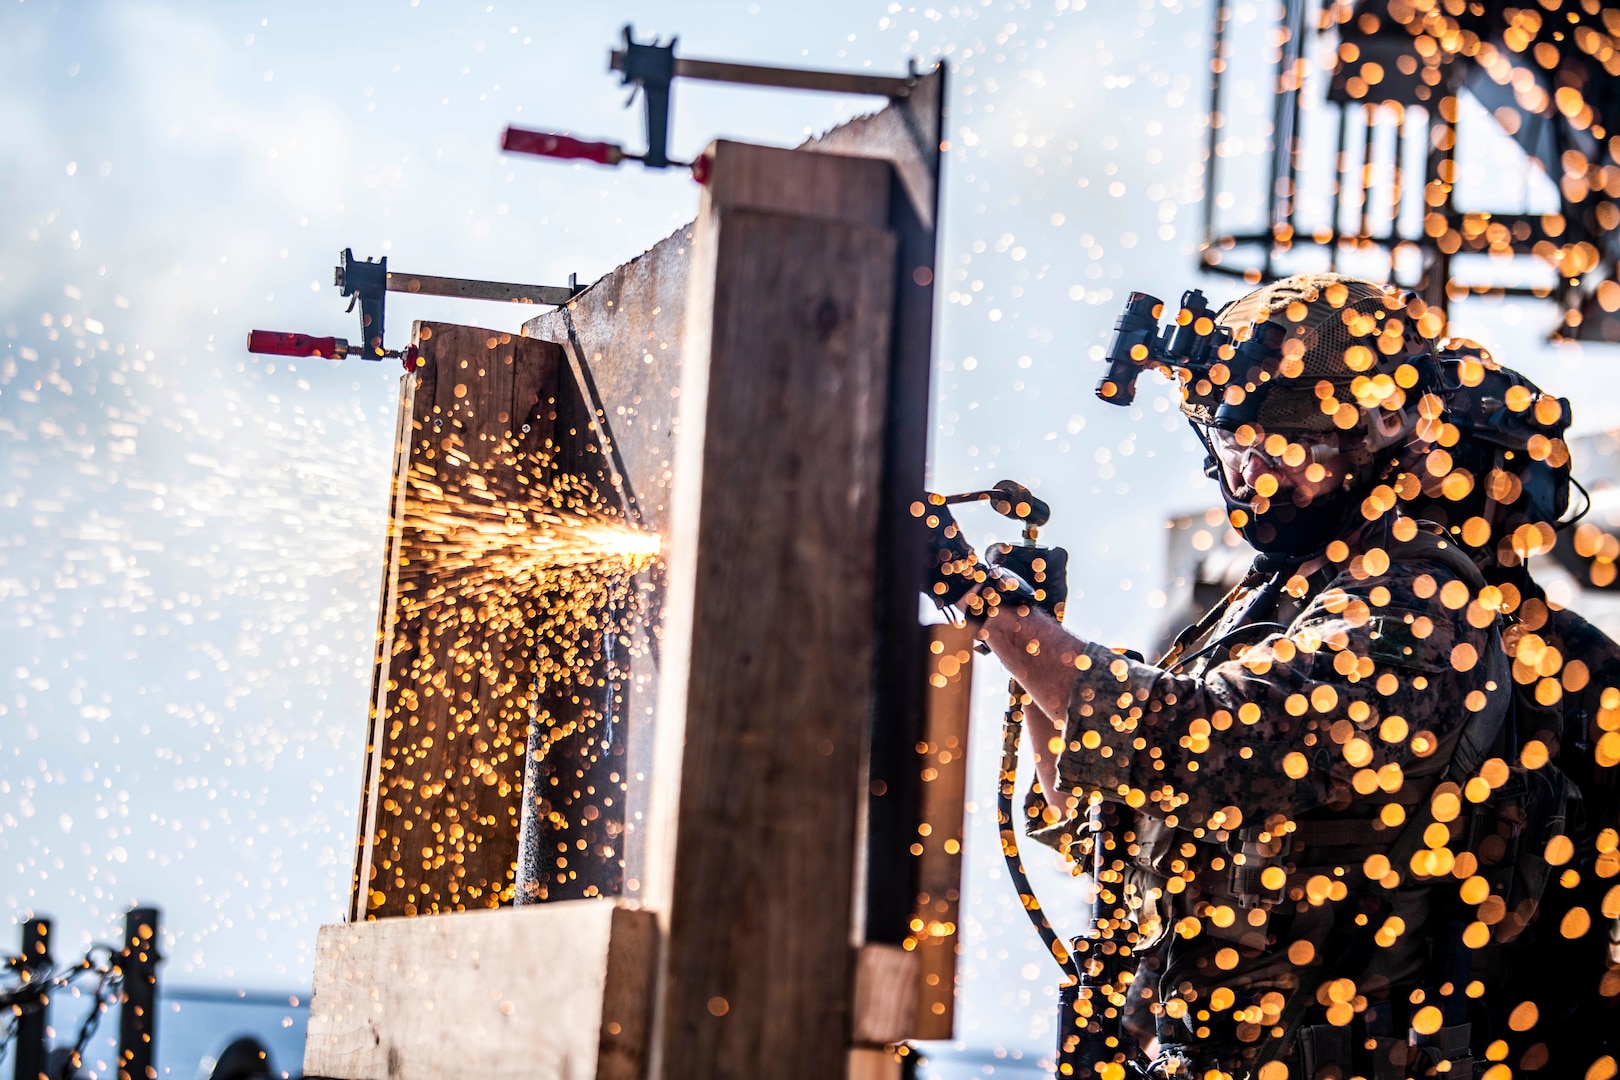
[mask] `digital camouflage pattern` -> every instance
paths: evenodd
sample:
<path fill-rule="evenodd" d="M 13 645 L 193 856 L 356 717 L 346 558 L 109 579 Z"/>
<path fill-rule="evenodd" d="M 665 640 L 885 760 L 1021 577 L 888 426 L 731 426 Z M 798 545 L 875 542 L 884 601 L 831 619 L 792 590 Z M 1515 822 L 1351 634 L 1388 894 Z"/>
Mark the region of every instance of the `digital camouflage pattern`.
<path fill-rule="evenodd" d="M 1605 1041 L 1620 977 L 1609 934 L 1620 911 L 1620 840 L 1613 771 L 1620 758 L 1620 649 L 1571 613 L 1557 610 L 1528 576 L 1526 561 L 1553 548 L 1567 493 L 1569 406 L 1473 350 L 1439 352 L 1444 315 L 1390 286 L 1331 274 L 1295 276 L 1260 288 L 1209 319 L 1183 309 L 1171 347 L 1130 349 L 1131 360 L 1175 376 L 1236 530 L 1263 554 L 1217 624 L 1166 668 L 1042 627 L 1040 620 L 987 621 L 981 633 L 1008 665 L 1038 679 L 1048 709 L 1059 686 L 1073 687 L 1060 727 L 1047 726 L 1058 791 L 1031 795 L 1028 828 L 1090 868 L 1098 889 L 1092 932 L 1074 944 L 1083 975 L 1059 1041 L 1102 1080 L 1149 1077 L 1506 1080 L 1521 1074 L 1613 1080 L 1617 1063 Z M 1053 682 L 1047 663 L 1075 673 Z"/>
<path fill-rule="evenodd" d="M 1335 1075 L 1401 1076 L 1444 1055 L 1440 1048 L 1410 1061 L 1409 1031 L 1443 1042 L 1449 1029 L 1472 1023 L 1474 1052 L 1533 1061 L 1537 1035 L 1531 986 L 1510 1001 L 1481 1000 L 1508 964 L 1497 945 L 1519 938 L 1536 917 L 1538 866 L 1567 864 L 1564 812 L 1527 814 L 1524 803 L 1567 736 L 1559 703 L 1584 716 L 1592 766 L 1607 776 L 1619 756 L 1596 748 L 1620 721 L 1620 665 L 1609 659 L 1597 674 L 1575 656 L 1595 645 L 1589 625 L 1513 588 L 1489 585 L 1457 548 L 1408 519 L 1387 513 L 1330 549 L 1326 567 L 1288 583 L 1284 631 L 1194 673 L 1175 674 L 1089 643 L 1070 659 L 1078 671 L 1058 767 L 1062 798 L 1031 803 L 1033 833 L 1067 850 L 1089 844 L 1081 808 L 1098 798 L 1130 808 L 1102 881 L 1102 905 L 1140 962 L 1117 1001 L 1131 1034 L 1181 1048 L 1200 1074 L 1243 1076 L 1256 1067 L 1260 1047 L 1283 1032 L 1284 1010 L 1303 984 L 1311 998 L 1293 1045 L 1260 1076 L 1312 1076 L 1318 1063 L 1363 1065 Z M 1563 932 L 1596 923 L 1612 904 L 1564 876 Z M 1589 842 L 1591 868 L 1580 879 L 1607 883 L 1620 869 L 1613 829 Z M 1211 639 L 1236 624 L 1274 617 L 1239 600 Z M 1587 943 L 1585 993 L 1596 998 L 1604 950 Z M 1546 704 L 1538 716 L 1516 706 L 1515 685 Z M 1392 867 L 1388 855 L 1403 837 L 1411 854 Z M 1533 816 L 1547 836 L 1514 832 Z"/>
<path fill-rule="evenodd" d="M 1539 1010 L 1538 1035 L 1519 1062 L 1525 1074 L 1551 1077 L 1584 1076 L 1594 1063 L 1613 1061 L 1620 1048 L 1620 933 L 1620 897 L 1613 893 L 1620 866 L 1615 840 L 1620 822 L 1620 650 L 1614 641 L 1574 612 L 1543 603 L 1535 583 L 1521 574 L 1531 615 L 1510 626 L 1505 641 L 1516 657 L 1512 669 L 1518 703 L 1518 740 L 1523 746 L 1536 741 L 1548 747 L 1551 761 L 1542 771 L 1550 783 L 1567 780 L 1570 799 L 1564 813 L 1563 834 L 1568 840 L 1567 858 L 1559 864 L 1548 858 L 1530 863 L 1539 875 L 1540 907 L 1534 922 L 1500 957 L 1500 977 L 1534 1000 Z"/>

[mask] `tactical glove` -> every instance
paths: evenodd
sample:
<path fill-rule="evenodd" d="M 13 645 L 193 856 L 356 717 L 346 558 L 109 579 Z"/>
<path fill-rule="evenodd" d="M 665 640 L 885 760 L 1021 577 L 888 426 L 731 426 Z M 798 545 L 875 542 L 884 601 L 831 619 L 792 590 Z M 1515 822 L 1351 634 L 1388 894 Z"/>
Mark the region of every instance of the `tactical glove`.
<path fill-rule="evenodd" d="M 997 543 L 988 549 L 988 561 L 991 567 L 1014 574 L 1031 588 L 1034 605 L 1061 621 L 1068 591 L 1067 580 L 1068 552 L 1060 547 L 1046 547 Z"/>
<path fill-rule="evenodd" d="M 912 504 L 913 515 L 923 518 L 929 536 L 929 559 L 923 591 L 942 610 L 956 606 L 971 589 L 986 580 L 987 572 L 964 537 L 949 508 L 930 493 L 923 502 Z"/>

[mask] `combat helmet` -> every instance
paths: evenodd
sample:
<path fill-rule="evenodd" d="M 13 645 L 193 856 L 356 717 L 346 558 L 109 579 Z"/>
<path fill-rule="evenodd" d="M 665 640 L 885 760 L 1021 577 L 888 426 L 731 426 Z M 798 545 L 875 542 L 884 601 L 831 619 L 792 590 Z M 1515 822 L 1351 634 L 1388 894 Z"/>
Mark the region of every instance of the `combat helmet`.
<path fill-rule="evenodd" d="M 1447 414 L 1427 460 L 1402 494 L 1408 514 L 1440 524 L 1486 572 L 1519 567 L 1525 559 L 1554 549 L 1557 528 L 1564 523 L 1570 504 L 1572 456 L 1564 437 L 1573 417 L 1570 401 L 1546 394 L 1524 375 L 1499 363 L 1478 343 L 1465 339 L 1445 341 L 1437 353 Z"/>
<path fill-rule="evenodd" d="M 1219 362 L 1194 370 L 1183 368 L 1184 411 L 1209 450 L 1208 470 L 1220 483 L 1232 522 L 1256 549 L 1297 558 L 1310 557 L 1360 522 L 1368 496 L 1417 459 L 1442 429 L 1444 411 L 1433 339 L 1444 323 L 1415 296 L 1368 280 L 1337 274 L 1299 274 L 1263 286 L 1220 309 L 1212 333 L 1226 341 L 1218 349 Z M 1252 456 L 1271 462 L 1256 478 Z M 1295 470 L 1293 489 L 1280 482 L 1289 470 Z"/>

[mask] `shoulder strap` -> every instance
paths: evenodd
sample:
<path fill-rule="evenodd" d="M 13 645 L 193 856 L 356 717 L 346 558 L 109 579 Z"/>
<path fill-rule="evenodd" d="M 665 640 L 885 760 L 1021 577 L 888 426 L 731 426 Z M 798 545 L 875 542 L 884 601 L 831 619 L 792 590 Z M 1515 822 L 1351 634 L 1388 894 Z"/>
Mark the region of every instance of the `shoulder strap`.
<path fill-rule="evenodd" d="M 1389 552 L 1392 562 L 1402 559 L 1415 559 L 1440 563 L 1466 583 L 1476 592 L 1487 584 L 1477 565 L 1459 546 L 1421 526 L 1410 540 L 1395 542 Z"/>

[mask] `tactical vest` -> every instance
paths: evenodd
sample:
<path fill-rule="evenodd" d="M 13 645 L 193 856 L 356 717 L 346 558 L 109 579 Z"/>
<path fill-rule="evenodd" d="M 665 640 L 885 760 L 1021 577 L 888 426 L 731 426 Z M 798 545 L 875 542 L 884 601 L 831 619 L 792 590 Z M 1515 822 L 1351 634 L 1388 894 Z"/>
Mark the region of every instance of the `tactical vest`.
<path fill-rule="evenodd" d="M 1179 941 L 1174 928 L 1188 915 L 1198 916 L 1203 936 L 1262 952 L 1241 973 L 1256 992 L 1245 1021 L 1212 1014 L 1202 1022 L 1127 1008 L 1125 1027 L 1140 1037 L 1152 1032 L 1165 1049 L 1159 1068 L 1221 1069 L 1237 1077 L 1255 1074 L 1266 1061 L 1284 1061 L 1291 1077 L 1313 1077 L 1326 1064 L 1374 1080 L 1399 1080 L 1447 1059 L 1447 1080 L 1468 1080 L 1474 1073 L 1466 1008 L 1445 1008 L 1445 1024 L 1424 1034 L 1412 1031 L 1412 990 L 1437 1004 L 1439 984 L 1452 981 L 1456 1002 L 1467 1003 L 1462 989 L 1478 972 L 1485 951 L 1465 948 L 1458 913 L 1452 910 L 1458 882 L 1446 864 L 1419 878 L 1409 866 L 1433 817 L 1430 800 L 1442 782 L 1461 788 L 1489 758 L 1505 756 L 1513 694 L 1492 694 L 1488 706 L 1458 726 L 1432 755 L 1411 764 L 1398 791 L 1359 794 L 1349 788 L 1332 805 L 1300 814 L 1291 833 L 1273 837 L 1260 823 L 1199 838 L 1138 812 L 1113 881 L 1099 884 L 1123 910 L 1135 907 L 1139 964 L 1132 999 L 1157 1003 L 1215 980 L 1196 965 L 1208 952 Z M 1452 827 L 1447 852 L 1470 852 L 1514 919 L 1534 916 L 1521 905 L 1546 879 L 1535 838 L 1522 835 L 1535 778 L 1518 767 L 1487 804 L 1468 803 Z M 1421 530 L 1412 540 L 1390 546 L 1390 559 L 1440 563 L 1477 593 L 1486 582 L 1463 551 Z M 1504 688 L 1513 685 L 1497 626 L 1482 659 L 1485 678 Z M 1401 870 L 1399 885 L 1387 889 L 1365 875 L 1382 861 Z M 1391 800 L 1405 806 L 1405 822 L 1386 828 L 1378 813 Z M 1506 933 L 1516 924 L 1506 917 L 1498 925 Z"/>

